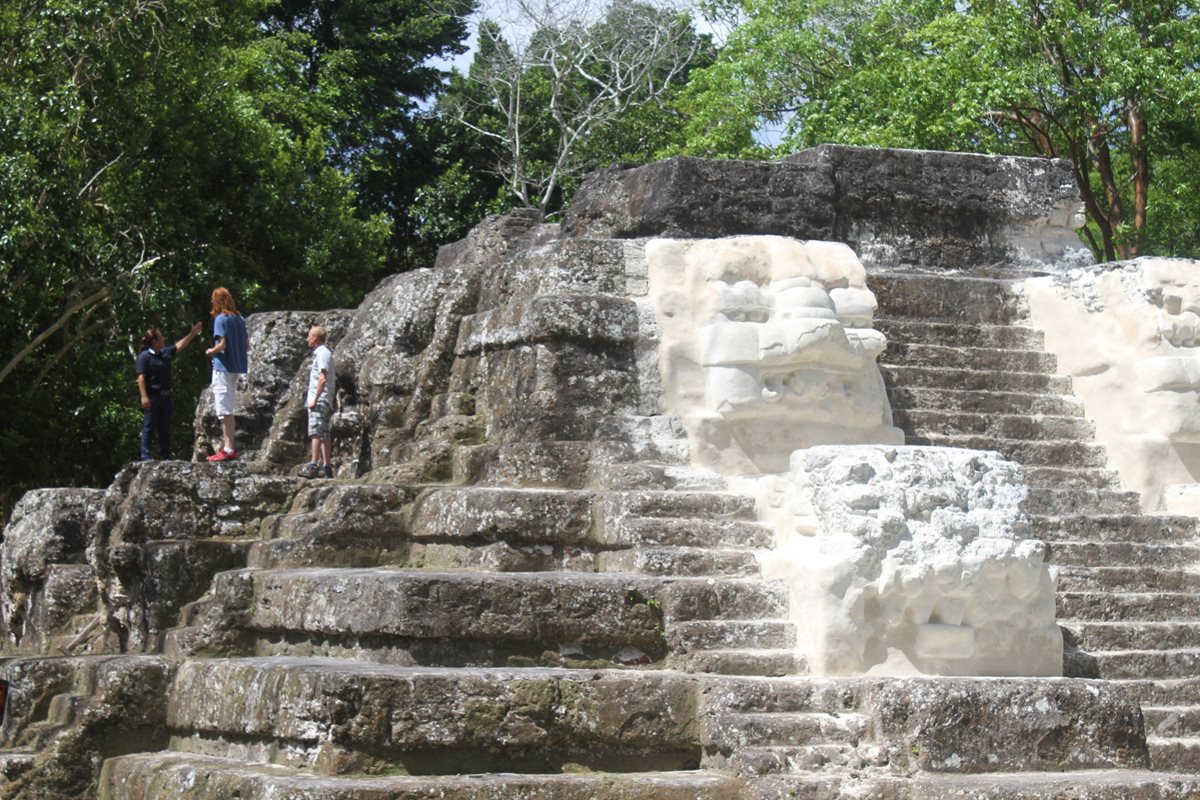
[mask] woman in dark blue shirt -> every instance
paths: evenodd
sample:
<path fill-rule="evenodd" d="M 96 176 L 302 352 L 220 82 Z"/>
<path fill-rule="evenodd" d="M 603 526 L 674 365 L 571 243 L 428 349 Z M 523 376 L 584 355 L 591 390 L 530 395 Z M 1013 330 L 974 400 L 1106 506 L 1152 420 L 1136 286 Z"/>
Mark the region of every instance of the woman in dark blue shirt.
<path fill-rule="evenodd" d="M 171 362 L 176 352 L 185 348 L 202 328 L 202 323 L 196 323 L 184 337 L 172 345 L 166 345 L 160 330 L 156 328 L 148 329 L 141 339 L 141 349 L 136 362 L 137 381 L 140 393 L 143 412 L 143 423 L 141 437 L 141 461 L 151 460 L 151 440 L 153 433 L 157 430 L 161 459 L 171 459 L 170 432 L 172 411 L 171 394 Z"/>

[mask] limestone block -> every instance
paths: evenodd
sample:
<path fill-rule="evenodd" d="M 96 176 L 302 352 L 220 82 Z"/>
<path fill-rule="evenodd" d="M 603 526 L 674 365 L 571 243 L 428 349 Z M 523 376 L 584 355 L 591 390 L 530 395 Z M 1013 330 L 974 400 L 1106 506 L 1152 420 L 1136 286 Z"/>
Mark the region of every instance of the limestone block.
<path fill-rule="evenodd" d="M 560 770 L 562 762 L 576 762 L 607 769 L 657 756 L 678 766 L 697 760 L 696 680 L 681 674 L 607 670 L 459 670 L 401 667 L 343 660 L 284 659 L 191 660 L 180 666 L 172 688 L 167 724 L 179 735 L 197 734 L 212 741 L 218 737 L 260 745 L 272 760 L 328 773 L 407 769 L 413 773 L 486 771 L 497 766 Z"/>
<path fill-rule="evenodd" d="M 555 238 L 540 244 L 532 243 L 495 268 L 485 270 L 480 277 L 480 307 L 494 308 L 535 299 L 575 295 L 624 294 L 626 269 L 623 242 L 613 239 L 575 239 Z"/>
<path fill-rule="evenodd" d="M 800 629 L 800 645 L 817 674 L 1061 675 L 1063 643 L 1055 619 L 1055 577 L 1043 563 L 1043 543 L 1034 539 L 1019 506 L 1026 491 L 1020 467 L 992 453 L 945 448 L 858 446 L 812 448 L 794 453 L 790 474 L 757 479 L 764 515 L 777 529 L 777 547 L 764 563 L 764 574 L 791 581 L 791 614 Z"/>
<path fill-rule="evenodd" d="M 132 464 L 124 469 L 106 491 L 86 558 L 95 568 L 109 625 L 122 633 L 124 647 L 134 651 L 156 649 L 163 631 L 177 623 L 182 606 L 203 594 L 215 572 L 239 566 L 249 542 L 258 536 L 260 523 L 269 516 L 285 509 L 303 480 L 280 474 L 267 465 L 239 462 L 223 465 L 167 461 Z"/>
<path fill-rule="evenodd" d="M 590 342 L 594 345 L 611 342 L 622 343 L 634 340 L 638 332 L 637 310 L 631 300 L 603 295 L 559 295 L 509 304 L 466 318 L 460 331 L 457 351 L 459 355 L 476 354 L 487 349 L 497 349 L 532 343 L 572 339 Z"/>
<path fill-rule="evenodd" d="M 593 657 L 626 662 L 636 659 L 660 660 L 664 651 L 663 622 L 669 588 L 662 580 L 643 577 L 558 573 L 518 573 L 438 572 L 431 570 L 352 569 L 268 571 L 255 576 L 253 606 L 248 612 L 246 628 L 273 636 L 284 630 L 295 640 L 368 642 L 389 640 L 401 649 L 428 640 L 456 643 L 478 642 L 536 656 L 548 649 L 564 648 Z M 635 651 L 639 654 L 628 659 L 621 651 Z"/>
<path fill-rule="evenodd" d="M 586 440 L 594 437 L 598 422 L 605 417 L 635 412 L 638 393 L 631 346 L 595 347 L 588 342 L 561 341 L 526 345 L 490 352 L 480 357 L 477 381 L 479 386 L 478 407 L 484 417 L 484 433 L 487 441 L 500 442 L 539 440 Z"/>
<path fill-rule="evenodd" d="M 1060 270 L 1094 261 L 1075 233 L 1085 220 L 1069 161 L 833 145 L 820 145 L 775 162 L 675 158 L 637 167 L 617 167 L 589 175 L 564 216 L 563 231 L 570 236 L 713 238 L 734 235 L 775 235 L 846 243 L 872 271 L 899 269 L 909 265 L 941 270 L 989 268 Z"/>
<path fill-rule="evenodd" d="M 395 800 L 402 798 L 437 800 L 674 800 L 747 800 L 744 783 L 735 775 L 699 770 L 618 772 L 611 771 L 521 774 L 506 770 L 497 773 L 412 776 L 326 777 L 293 768 L 255 764 L 188 754 L 168 752 L 125 756 L 107 761 L 101 779 L 100 800 L 154 800 L 165 797 L 183 800 L 278 800 L 283 797 L 307 800 Z M 785 793 L 761 796 L 783 797 Z"/>
<path fill-rule="evenodd" d="M 44 704 L 54 692 L 78 693 L 83 688 L 85 693 L 77 696 L 65 719 L 48 719 L 58 727 L 43 728 L 32 767 L 3 788 L 5 798 L 95 798 L 98 767 L 105 758 L 125 752 L 160 749 L 166 745 L 166 690 L 173 666 L 166 659 L 146 656 L 110 656 L 83 658 L 15 659 L 3 664 L 3 677 L 12 683 L 14 699 L 25 693 L 41 693 L 32 709 L 29 703 L 17 700 L 24 721 L 32 710 L 48 713 Z M 17 730 L 6 722 L 6 731 Z M 22 733 L 33 734 L 28 727 Z"/>
<path fill-rule="evenodd" d="M 261 525 L 262 538 L 269 540 L 259 547 L 278 548 L 277 556 L 269 561 L 270 566 L 289 567 L 314 565 L 329 566 L 375 566 L 406 550 L 408 543 L 408 512 L 416 492 L 405 487 L 371 484 L 348 484 L 317 481 L 303 489 L 286 512 L 266 518 Z"/>
<path fill-rule="evenodd" d="M 890 767 L 901 770 L 952 773 L 1102 769 L 1148 769 L 1149 760 L 1141 712 L 1136 702 L 1113 684 L 1083 681 L 911 679 L 883 681 L 864 691 L 859 701 L 873 712 L 877 734 L 888 746 Z"/>
<path fill-rule="evenodd" d="M 664 406 L 684 419 L 695 463 L 729 474 L 784 472 L 792 450 L 819 444 L 902 443 L 904 434 L 893 426 L 883 382 L 875 360 L 887 344 L 882 334 L 869 326 L 876 306 L 862 266 L 845 245 L 763 236 L 708 240 L 653 240 L 646 245 L 650 290 L 661 338 L 659 357 Z"/>
<path fill-rule="evenodd" d="M 0 612 L 2 616 L 4 651 L 40 652 L 49 641 L 49 636 L 69 622 L 72 616 L 93 608 L 96 600 L 94 581 L 86 564 L 87 531 L 98 514 L 103 491 L 91 489 L 43 489 L 28 492 L 18 501 L 0 542 Z M 61 565 L 78 565 L 85 573 L 72 572 L 73 580 L 66 580 Z"/>
<path fill-rule="evenodd" d="M 1194 507 L 1186 487 L 1200 482 L 1200 262 L 1180 259 L 1144 258 L 1073 271 L 1061 276 L 1026 280 L 1025 289 L 1033 324 L 1044 331 L 1047 349 L 1057 356 L 1060 370 L 1071 377 L 1075 393 L 1083 402 L 1085 414 L 1096 422 L 1096 438 L 1107 450 L 1108 466 L 1120 472 L 1123 484 L 1141 494 L 1143 510 L 1177 510 L 1189 514 Z"/>
<path fill-rule="evenodd" d="M 426 490 L 416 501 L 412 512 L 411 531 L 415 540 L 458 542 L 506 542 L 512 544 L 586 544 L 593 538 L 593 494 L 588 492 L 553 490 L 501 489 L 480 487 L 440 488 Z"/>

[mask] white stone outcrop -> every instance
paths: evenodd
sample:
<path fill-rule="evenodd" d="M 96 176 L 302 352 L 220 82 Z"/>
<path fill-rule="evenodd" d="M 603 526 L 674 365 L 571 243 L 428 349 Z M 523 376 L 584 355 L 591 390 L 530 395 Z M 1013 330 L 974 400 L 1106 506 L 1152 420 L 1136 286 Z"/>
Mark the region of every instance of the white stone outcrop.
<path fill-rule="evenodd" d="M 1058 357 L 1059 371 L 1071 377 L 1076 395 L 1083 401 L 1085 414 L 1096 422 L 1097 440 L 1106 447 L 1109 467 L 1117 470 L 1126 486 L 1141 493 L 1143 511 L 1163 510 L 1200 515 L 1200 262 L 1178 259 L 1142 258 L 1137 260 L 1074 270 L 1062 276 L 1028 279 L 1025 288 L 1033 323 L 1044 332 L 1047 349 Z"/>
<path fill-rule="evenodd" d="M 659 362 L 664 408 L 684 421 L 694 464 L 715 470 L 759 497 L 759 515 L 776 530 L 776 548 L 763 560 L 766 576 L 785 579 L 791 587 L 791 614 L 802 634 L 798 647 L 817 674 L 1061 675 L 1063 642 L 1055 622 L 1054 579 L 1019 507 L 1027 489 L 1019 467 L 989 452 L 903 446 L 903 433 L 894 426 L 877 360 L 887 341 L 872 325 L 876 304 L 860 261 L 846 245 L 767 236 L 703 240 L 650 239 L 646 248 L 649 293 L 659 334 Z"/>
<path fill-rule="evenodd" d="M 903 443 L 903 433 L 894 427 L 876 359 L 886 345 L 885 337 L 871 326 L 877 301 L 866 285 L 864 268 L 847 245 L 828 242 L 804 242 L 774 235 L 704 240 L 650 240 L 646 250 L 650 294 L 660 333 L 659 361 L 665 405 L 684 420 L 695 463 L 732 475 L 786 471 L 792 449 L 835 443 Z"/>
<path fill-rule="evenodd" d="M 777 547 L 763 566 L 767 577 L 785 578 L 790 582 L 792 616 L 800 629 L 800 645 L 816 675 L 900 674 L 1061 676 L 1063 641 L 1055 620 L 1055 577 L 1043 563 L 1044 544 L 1034 539 L 1019 506 L 1027 491 L 1020 467 L 994 453 L 943 448 L 878 446 L 824 447 L 795 451 L 788 474 L 757 479 L 762 509 L 777 529 Z"/>

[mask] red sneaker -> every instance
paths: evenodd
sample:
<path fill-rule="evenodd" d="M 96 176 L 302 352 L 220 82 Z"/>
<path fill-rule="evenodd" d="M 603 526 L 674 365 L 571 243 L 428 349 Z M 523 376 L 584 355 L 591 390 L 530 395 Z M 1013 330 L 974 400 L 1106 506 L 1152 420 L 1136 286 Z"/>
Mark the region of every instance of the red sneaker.
<path fill-rule="evenodd" d="M 215 453 L 207 458 L 207 462 L 218 462 L 231 461 L 237 459 L 238 455 L 236 452 L 228 452 L 222 448 Z"/>

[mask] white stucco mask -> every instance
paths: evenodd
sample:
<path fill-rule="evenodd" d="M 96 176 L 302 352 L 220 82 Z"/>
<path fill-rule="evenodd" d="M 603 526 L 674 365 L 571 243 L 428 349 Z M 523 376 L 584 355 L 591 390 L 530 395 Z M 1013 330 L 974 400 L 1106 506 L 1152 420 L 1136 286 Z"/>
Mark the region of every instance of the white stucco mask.
<path fill-rule="evenodd" d="M 709 240 L 652 240 L 647 246 L 649 285 L 661 336 L 660 363 L 665 404 L 683 418 L 695 462 L 734 475 L 784 471 L 793 450 L 818 444 L 836 443 L 903 442 L 903 435 L 893 424 L 876 358 L 887 344 L 883 334 L 871 327 L 877 301 L 866 285 L 864 269 L 848 246 L 825 242 L 803 242 L 782 237 L 759 236 Z"/>

